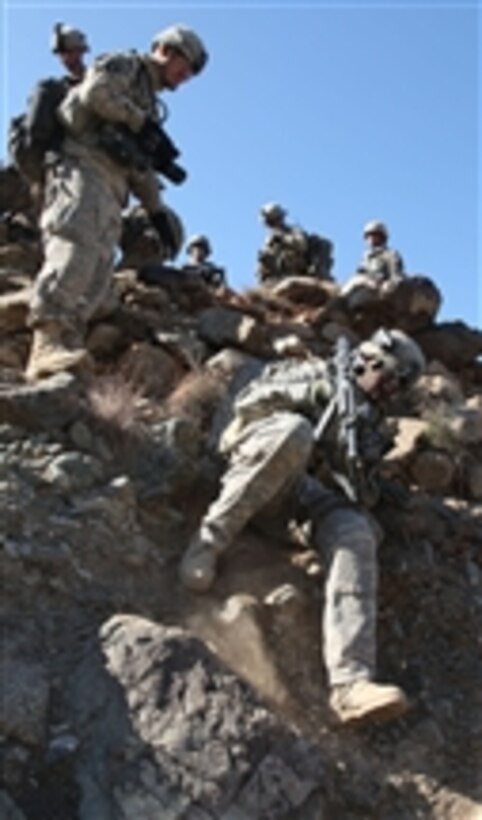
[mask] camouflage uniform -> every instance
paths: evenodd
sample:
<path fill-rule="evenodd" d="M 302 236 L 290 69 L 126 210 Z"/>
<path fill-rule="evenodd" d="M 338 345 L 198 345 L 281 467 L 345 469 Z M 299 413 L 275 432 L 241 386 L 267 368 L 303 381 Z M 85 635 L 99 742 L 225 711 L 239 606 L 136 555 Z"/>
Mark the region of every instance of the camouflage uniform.
<path fill-rule="evenodd" d="M 149 211 L 155 211 L 160 205 L 157 177 L 153 171 L 138 172 L 119 166 L 99 144 L 99 128 L 103 121 L 126 124 L 133 132 L 139 131 L 147 115 L 157 118 L 157 103 L 148 57 L 131 53 L 100 57 L 88 71 L 84 80 L 70 91 L 60 107 L 60 116 L 67 133 L 60 155 L 47 173 L 45 203 L 41 218 L 44 243 L 45 261 L 37 279 L 31 307 L 31 325 L 54 321 L 80 332 L 102 302 L 109 289 L 114 249 L 119 240 L 121 229 L 121 212 L 127 201 L 129 190 L 133 191 Z"/>
<path fill-rule="evenodd" d="M 388 237 L 388 231 L 386 226 L 383 222 L 373 221 L 367 224 L 364 229 L 364 239 L 377 235 L 378 239 L 365 252 L 355 275 L 344 286 L 341 291 L 341 295 L 347 299 L 348 307 L 355 309 L 363 306 L 373 301 L 381 294 L 392 291 L 400 281 L 405 278 L 404 265 L 401 255 L 396 251 L 387 247 Z"/>
<path fill-rule="evenodd" d="M 397 282 L 404 278 L 404 267 L 402 257 L 397 251 L 384 247 L 378 247 L 367 250 L 364 254 L 361 264 L 358 269 L 358 273 L 363 274 L 379 283 L 390 282 Z"/>
<path fill-rule="evenodd" d="M 226 286 L 226 274 L 224 269 L 216 265 L 208 258 L 212 252 L 211 245 L 207 237 L 201 234 L 196 234 L 189 239 L 186 246 L 186 252 L 190 258 L 189 262 L 183 265 L 182 270 L 187 274 L 199 277 L 210 287 L 217 288 L 221 286 Z"/>
<path fill-rule="evenodd" d="M 245 524 L 260 517 L 301 523 L 311 543 L 326 552 L 326 582 L 323 624 L 323 647 L 330 688 L 330 708 L 343 725 L 370 720 L 390 719 L 404 713 L 410 704 L 399 686 L 374 682 L 377 568 L 376 555 L 377 537 L 369 519 L 341 493 L 313 476 L 312 453 L 324 455 L 325 472 L 337 486 L 347 485 L 338 474 L 340 419 L 332 411 L 338 404 L 339 391 L 352 393 L 356 408 L 357 451 L 364 465 L 375 465 L 387 448 L 388 440 L 382 432 L 381 403 L 413 384 L 426 364 L 420 347 L 402 331 L 381 329 L 350 353 L 346 344 L 338 345 L 334 368 L 318 359 L 271 364 L 242 389 L 234 401 L 234 414 L 220 440 L 220 448 L 228 460 L 219 496 L 210 507 L 181 561 L 181 580 L 193 591 L 205 592 L 215 580 L 218 556 L 225 552 Z M 315 447 L 315 433 L 321 410 L 323 447 Z M 236 375 L 233 386 L 246 382 L 242 372 Z M 337 385 L 337 373 L 343 380 Z"/>
<path fill-rule="evenodd" d="M 219 496 L 210 506 L 194 539 L 208 545 L 219 555 L 225 552 L 245 525 L 257 517 L 276 515 L 277 522 L 282 518 L 286 524 L 293 520 L 310 527 L 312 543 L 323 551 L 329 562 L 323 623 L 324 656 L 331 686 L 373 676 L 375 662 L 375 605 L 377 580 L 376 541 L 374 531 L 363 513 L 348 503 L 340 493 L 330 489 L 306 472 L 314 446 L 314 424 L 333 390 L 325 362 L 314 359 L 303 363 L 296 361 L 268 365 L 262 375 L 241 391 L 234 403 L 234 417 L 221 437 L 220 448 L 228 460 Z"/>
<path fill-rule="evenodd" d="M 333 262 L 331 257 L 332 249 L 332 243 L 318 236 L 309 234 L 299 228 L 284 226 L 272 230 L 258 256 L 258 265 L 257 276 L 261 283 L 265 285 L 274 284 L 280 280 L 289 276 L 311 276 L 324 279 L 331 279 L 331 269 Z"/>

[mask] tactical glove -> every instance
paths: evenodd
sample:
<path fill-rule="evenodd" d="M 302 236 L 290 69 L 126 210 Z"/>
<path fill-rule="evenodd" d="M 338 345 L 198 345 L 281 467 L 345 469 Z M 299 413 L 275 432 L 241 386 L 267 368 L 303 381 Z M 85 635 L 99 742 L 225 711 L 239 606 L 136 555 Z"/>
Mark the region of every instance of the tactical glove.
<path fill-rule="evenodd" d="M 150 215 L 150 220 L 158 234 L 167 258 L 174 259 L 177 253 L 177 240 L 165 211 L 160 210 Z"/>

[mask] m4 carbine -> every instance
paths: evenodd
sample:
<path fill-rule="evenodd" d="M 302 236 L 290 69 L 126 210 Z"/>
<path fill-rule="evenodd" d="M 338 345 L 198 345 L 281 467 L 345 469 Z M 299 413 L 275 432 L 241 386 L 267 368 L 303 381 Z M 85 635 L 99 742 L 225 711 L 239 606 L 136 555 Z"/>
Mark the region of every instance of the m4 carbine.
<path fill-rule="evenodd" d="M 152 168 L 175 184 L 181 184 L 187 178 L 187 171 L 175 161 L 181 154 L 168 135 L 160 125 L 152 120 L 148 120 L 139 133 L 135 134 L 124 124 L 105 123 L 99 130 L 99 143 L 114 161 L 125 167 L 140 171 Z"/>
<path fill-rule="evenodd" d="M 320 418 L 315 428 L 315 440 L 320 443 L 331 423 L 335 418 L 337 450 L 342 453 L 343 469 L 332 469 L 333 478 L 350 501 L 363 503 L 370 507 L 376 503 L 379 494 L 376 479 L 377 464 L 387 445 L 387 438 L 379 429 L 378 413 L 369 401 L 360 401 L 351 369 L 350 342 L 346 336 L 341 336 L 337 339 L 335 355 L 333 360 L 334 382 L 334 394 Z"/>

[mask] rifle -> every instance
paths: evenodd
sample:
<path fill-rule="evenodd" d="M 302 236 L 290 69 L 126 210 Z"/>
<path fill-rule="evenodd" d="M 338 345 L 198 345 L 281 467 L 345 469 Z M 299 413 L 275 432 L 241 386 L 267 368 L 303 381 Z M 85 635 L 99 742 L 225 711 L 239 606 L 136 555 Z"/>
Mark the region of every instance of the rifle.
<path fill-rule="evenodd" d="M 329 403 L 317 423 L 314 434 L 316 442 L 320 442 L 333 418 L 337 418 L 337 444 L 343 455 L 345 469 L 344 473 L 337 470 L 332 470 L 333 477 L 350 501 L 357 502 L 365 498 L 367 481 L 364 474 L 364 467 L 360 452 L 358 437 L 358 425 L 361 407 L 357 404 L 355 386 L 352 376 L 350 364 L 350 344 L 347 336 L 341 336 L 337 338 L 335 355 L 333 361 L 335 392 Z"/>
<path fill-rule="evenodd" d="M 175 184 L 180 184 L 186 179 L 187 173 L 175 160 L 181 154 L 159 123 L 152 124 L 152 129 L 155 133 L 155 139 L 150 140 L 151 150 L 147 149 L 145 143 L 141 146 L 139 137 L 123 124 L 104 123 L 98 133 L 99 144 L 115 162 L 124 167 L 142 171 L 152 168 Z"/>
<path fill-rule="evenodd" d="M 215 287 L 225 284 L 226 280 L 225 270 L 223 268 L 210 264 L 185 264 L 182 270 L 186 273 L 198 276 L 208 285 Z"/>

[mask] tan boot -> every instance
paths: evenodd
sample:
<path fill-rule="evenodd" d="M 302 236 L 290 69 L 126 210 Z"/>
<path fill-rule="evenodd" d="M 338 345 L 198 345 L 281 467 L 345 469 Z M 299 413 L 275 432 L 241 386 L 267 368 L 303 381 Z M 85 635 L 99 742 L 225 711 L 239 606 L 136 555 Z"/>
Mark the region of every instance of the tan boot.
<path fill-rule="evenodd" d="M 204 542 L 197 533 L 191 541 L 182 559 L 180 567 L 180 574 L 181 580 L 186 587 L 197 592 L 206 592 L 212 585 L 216 576 L 218 554 L 212 544 Z"/>
<path fill-rule="evenodd" d="M 61 324 L 54 322 L 47 322 L 34 328 L 32 347 L 25 373 L 26 381 L 35 381 L 62 371 L 75 371 L 89 366 L 92 362 L 87 350 L 83 347 L 78 339 L 74 339 Z"/>
<path fill-rule="evenodd" d="M 369 680 L 360 679 L 348 684 L 333 687 L 330 697 L 330 706 L 340 722 L 345 725 L 353 725 L 371 721 L 384 721 L 393 719 L 402 715 L 409 709 L 409 702 L 402 690 L 393 685 L 375 683 Z"/>

